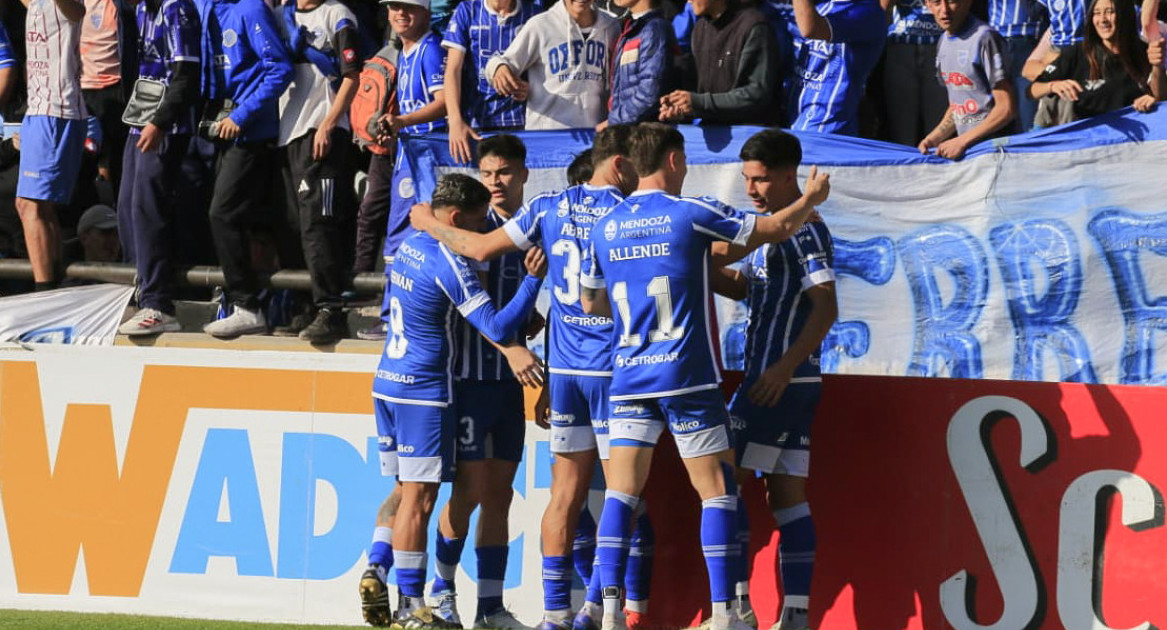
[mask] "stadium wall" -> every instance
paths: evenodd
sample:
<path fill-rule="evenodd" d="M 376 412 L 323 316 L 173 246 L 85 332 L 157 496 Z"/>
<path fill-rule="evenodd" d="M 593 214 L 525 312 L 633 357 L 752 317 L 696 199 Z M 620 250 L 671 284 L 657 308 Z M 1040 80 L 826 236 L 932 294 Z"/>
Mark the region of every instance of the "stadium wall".
<path fill-rule="evenodd" d="M 289 622 L 360 623 L 356 587 L 376 508 L 391 486 L 378 472 L 369 388 L 378 355 L 203 349 L 44 346 L 30 352 L 8 351 L 0 362 L 0 550 L 0 608 L 79 610 Z M 1093 629 L 1167 624 L 1167 561 L 1161 489 L 1167 482 L 1167 462 L 1149 455 L 1167 447 L 1161 415 L 1167 396 L 1162 388 L 851 376 L 828 377 L 814 436 L 811 501 L 819 530 L 818 562 L 812 594 L 814 622 L 825 630 L 922 628 Z M 689 625 L 707 596 L 697 534 L 699 505 L 668 445 L 659 453 L 647 495 L 658 538 L 650 622 L 659 628 Z M 517 480 L 506 598 L 521 619 L 534 623 L 542 606 L 537 524 L 549 494 L 550 460 L 545 433 L 529 424 L 525 460 Z M 778 604 L 775 570 L 776 537 L 757 486 L 750 487 L 754 563 L 752 596 L 764 628 L 772 623 Z M 459 577 L 463 609 L 473 605 L 473 554 L 467 552 Z"/>

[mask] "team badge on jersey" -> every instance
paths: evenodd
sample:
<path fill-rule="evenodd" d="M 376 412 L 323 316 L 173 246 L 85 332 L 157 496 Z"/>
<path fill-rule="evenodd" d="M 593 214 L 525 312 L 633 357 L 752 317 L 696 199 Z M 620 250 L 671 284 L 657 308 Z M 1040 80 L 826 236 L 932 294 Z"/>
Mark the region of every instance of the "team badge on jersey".
<path fill-rule="evenodd" d="M 613 220 L 608 222 L 605 226 L 604 231 L 604 235 L 607 240 L 611 241 L 615 239 L 617 235 L 618 229 L 617 222 Z"/>
<path fill-rule="evenodd" d="M 570 204 L 567 198 L 565 197 L 558 202 L 557 216 L 561 218 L 566 217 L 569 213 L 570 208 Z"/>
<path fill-rule="evenodd" d="M 415 196 L 415 190 L 412 178 L 406 177 L 401 179 L 398 185 L 398 195 L 402 198 L 411 198 Z"/>
<path fill-rule="evenodd" d="M 236 45 L 238 41 L 238 34 L 232 29 L 228 29 L 223 32 L 222 42 L 224 47 L 230 48 Z"/>

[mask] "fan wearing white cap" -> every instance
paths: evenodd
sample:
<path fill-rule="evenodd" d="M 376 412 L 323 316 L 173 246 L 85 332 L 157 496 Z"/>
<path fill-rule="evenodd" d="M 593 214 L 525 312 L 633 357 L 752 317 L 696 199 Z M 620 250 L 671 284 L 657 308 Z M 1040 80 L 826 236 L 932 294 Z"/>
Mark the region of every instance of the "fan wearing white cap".
<path fill-rule="evenodd" d="M 397 94 L 400 114 L 386 114 L 379 121 L 383 134 L 395 136 L 399 132 L 417 135 L 446 130 L 444 87 L 445 52 L 441 45 L 441 38 L 430 29 L 430 0 L 394 0 L 381 3 L 387 5 L 390 25 L 403 44 L 398 63 Z"/>

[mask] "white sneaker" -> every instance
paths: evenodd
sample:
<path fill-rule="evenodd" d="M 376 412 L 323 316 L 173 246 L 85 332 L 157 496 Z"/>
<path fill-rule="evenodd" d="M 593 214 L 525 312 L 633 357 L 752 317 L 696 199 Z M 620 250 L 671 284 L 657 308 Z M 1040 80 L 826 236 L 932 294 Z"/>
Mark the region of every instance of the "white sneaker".
<path fill-rule="evenodd" d="M 439 616 L 447 622 L 460 628 L 463 626 L 457 608 L 457 597 L 455 592 L 451 590 L 446 590 L 436 593 L 431 593 L 432 602 L 431 607 L 435 614 Z"/>
<path fill-rule="evenodd" d="M 208 323 L 203 328 L 204 332 L 215 337 L 224 338 L 236 337 L 245 334 L 262 334 L 267 332 L 266 321 L 262 309 L 253 311 L 236 305 L 231 315 L 225 318 Z"/>
<path fill-rule="evenodd" d="M 809 617 L 808 610 L 803 608 L 783 607 L 779 621 L 772 628 L 772 630 L 809 630 Z"/>
<path fill-rule="evenodd" d="M 621 611 L 620 613 L 613 615 L 604 614 L 602 617 L 601 626 L 601 630 L 627 630 L 626 620 L 624 615 Z"/>
<path fill-rule="evenodd" d="M 143 308 L 118 328 L 118 333 L 129 336 L 150 335 L 166 332 L 177 332 L 181 330 L 181 325 L 175 317 L 151 308 Z"/>
<path fill-rule="evenodd" d="M 533 630 L 530 626 L 525 625 L 516 618 L 513 613 L 505 608 L 501 608 L 493 613 L 484 616 L 476 620 L 473 627 L 477 629 L 518 630 Z"/>

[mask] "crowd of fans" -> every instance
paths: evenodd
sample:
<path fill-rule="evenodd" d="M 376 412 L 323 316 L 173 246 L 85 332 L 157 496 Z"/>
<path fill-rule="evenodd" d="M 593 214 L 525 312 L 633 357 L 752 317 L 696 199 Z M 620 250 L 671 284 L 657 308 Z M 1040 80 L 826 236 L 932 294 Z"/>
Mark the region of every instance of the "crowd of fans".
<path fill-rule="evenodd" d="M 657 120 L 676 123 L 768 125 L 888 140 L 958 160 L 974 142 L 1127 107 L 1148 112 L 1164 94 L 1163 40 L 1157 16 L 1128 0 L 658 0 L 335 0 L 21 0 L 0 5 L 0 111 L 6 126 L 0 153 L 0 257 L 28 257 L 38 290 L 59 287 L 66 262 L 112 249 L 90 245 L 115 212 L 121 260 L 135 264 L 138 313 L 121 328 L 126 335 L 176 331 L 174 270 L 178 265 L 209 264 L 223 268 L 222 316 L 204 329 L 221 337 L 275 330 L 315 342 L 331 342 L 348 335 L 344 312 L 352 272 L 374 272 L 400 241 L 409 217 L 393 215 L 395 136 L 448 132 L 451 155 L 467 163 L 484 131 L 583 128 Z M 260 273 L 278 268 L 307 268 L 312 296 L 298 297 L 283 321 L 271 321 Z M 366 86 L 364 69 L 376 60 L 384 87 Z M 386 95 L 380 106 L 366 101 L 370 90 Z M 384 325 L 361 335 L 384 338 Z"/>

